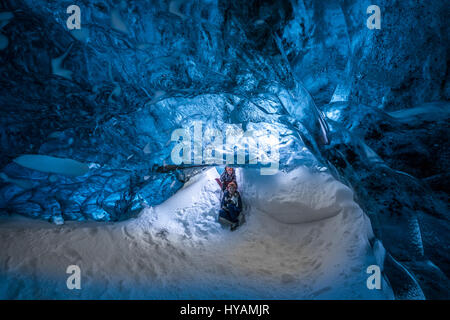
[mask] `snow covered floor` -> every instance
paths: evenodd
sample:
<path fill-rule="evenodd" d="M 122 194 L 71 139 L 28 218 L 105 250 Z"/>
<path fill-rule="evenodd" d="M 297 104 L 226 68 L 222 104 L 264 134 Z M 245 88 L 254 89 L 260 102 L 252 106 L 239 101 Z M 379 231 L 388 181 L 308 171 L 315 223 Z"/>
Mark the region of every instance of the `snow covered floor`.
<path fill-rule="evenodd" d="M 277 299 L 392 299 L 392 291 L 384 281 L 381 290 L 368 290 L 366 267 L 377 262 L 367 241 L 371 231 L 370 222 L 352 199 L 352 192 L 325 172 L 313 173 L 307 168 L 300 168 L 288 174 L 282 173 L 272 176 L 260 176 L 257 170 L 246 169 L 238 171 L 239 188 L 244 200 L 247 222 L 234 232 L 222 228 L 216 221 L 220 192 L 214 178 L 218 176 L 217 170 L 213 168 L 194 178 L 176 194 L 161 205 L 144 210 L 138 218 L 118 223 L 85 223 L 71 222 L 58 226 L 45 222 L 16 217 L 0 219 L 0 298 L 7 299 L 53 298 L 76 299 Z M 76 264 L 81 268 L 81 290 L 68 290 L 66 286 L 66 267 Z"/>

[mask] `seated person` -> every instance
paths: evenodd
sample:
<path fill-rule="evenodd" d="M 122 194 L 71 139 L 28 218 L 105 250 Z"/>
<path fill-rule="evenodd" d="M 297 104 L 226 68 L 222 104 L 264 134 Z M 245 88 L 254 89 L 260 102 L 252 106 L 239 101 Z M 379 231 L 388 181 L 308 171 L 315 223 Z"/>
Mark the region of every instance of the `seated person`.
<path fill-rule="evenodd" d="M 236 227 L 238 223 L 238 217 L 242 210 L 242 203 L 240 195 L 237 190 L 237 186 L 235 182 L 230 182 L 225 192 L 221 202 L 221 209 L 218 216 L 229 221 Z"/>
<path fill-rule="evenodd" d="M 236 184 L 236 188 L 237 188 L 236 177 L 234 169 L 231 167 L 226 166 L 225 169 L 225 171 L 221 174 L 220 179 L 221 180 L 216 179 L 219 184 L 221 186 L 223 193 L 226 189 L 227 191 L 227 187 L 230 182 L 234 182 Z"/>

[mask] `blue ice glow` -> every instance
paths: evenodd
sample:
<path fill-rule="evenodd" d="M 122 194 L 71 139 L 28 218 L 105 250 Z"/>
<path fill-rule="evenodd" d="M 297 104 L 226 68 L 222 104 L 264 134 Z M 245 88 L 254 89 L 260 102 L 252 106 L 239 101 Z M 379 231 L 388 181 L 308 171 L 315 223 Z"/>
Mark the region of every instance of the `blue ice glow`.
<path fill-rule="evenodd" d="M 236 164 L 243 165 L 248 164 L 259 165 L 263 165 L 260 170 L 262 175 L 267 175 L 274 174 L 278 171 L 279 165 L 279 153 L 280 141 L 278 132 L 270 124 L 264 124 L 258 128 L 249 123 L 246 132 L 242 131 L 242 126 L 234 125 L 227 125 L 223 131 L 206 127 L 204 129 L 202 122 L 196 120 L 193 124 L 193 137 L 190 128 L 178 129 L 174 130 L 171 136 L 171 140 L 176 142 L 171 153 L 171 159 L 173 163 L 177 165 L 184 164 L 224 164 L 231 165 Z"/>

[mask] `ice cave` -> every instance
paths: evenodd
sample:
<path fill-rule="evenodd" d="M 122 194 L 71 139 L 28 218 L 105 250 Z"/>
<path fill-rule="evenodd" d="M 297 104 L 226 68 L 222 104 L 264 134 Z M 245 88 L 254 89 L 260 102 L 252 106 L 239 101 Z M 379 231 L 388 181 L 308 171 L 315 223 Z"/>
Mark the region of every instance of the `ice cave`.
<path fill-rule="evenodd" d="M 81 0 L 75 1 L 5 0 L 0 3 L 0 145 L 0 299 L 436 299 L 450 299 L 449 147 L 450 91 L 449 8 L 446 0 L 147 0 Z M 216 182 L 226 165 L 234 168 L 245 220 L 234 232 L 217 220 L 223 191 Z M 75 267 L 80 274 L 76 289 L 70 287 L 70 271 Z"/>

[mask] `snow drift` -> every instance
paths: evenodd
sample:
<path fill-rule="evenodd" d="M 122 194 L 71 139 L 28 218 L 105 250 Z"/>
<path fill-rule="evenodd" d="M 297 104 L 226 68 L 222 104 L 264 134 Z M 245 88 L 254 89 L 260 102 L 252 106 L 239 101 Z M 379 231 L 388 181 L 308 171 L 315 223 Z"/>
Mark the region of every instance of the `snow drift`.
<path fill-rule="evenodd" d="M 244 170 L 243 186 L 247 201 L 251 202 L 253 207 L 268 214 L 276 220 L 286 223 L 301 223 L 315 221 L 334 216 L 340 212 L 346 206 L 354 206 L 352 191 L 346 186 L 333 179 L 333 177 L 325 173 L 312 173 L 311 170 L 305 167 L 301 167 L 286 173 L 280 170 L 276 175 L 266 176 L 261 175 L 255 170 Z"/>
<path fill-rule="evenodd" d="M 268 188 L 266 178 L 259 179 L 251 169 L 238 170 L 238 180 L 245 205 L 246 223 L 233 232 L 221 227 L 217 220 L 220 189 L 214 180 L 219 173 L 213 168 L 196 176 L 173 196 L 160 205 L 146 209 L 137 218 L 113 224 L 69 222 L 61 226 L 19 218 L 2 220 L 0 226 L 0 251 L 2 256 L 0 268 L 0 298 L 8 298 L 123 299 L 134 298 L 169 299 L 296 299 L 300 298 L 315 299 L 381 299 L 392 298 L 392 292 L 388 284 L 383 281 L 381 290 L 369 290 L 366 285 L 368 275 L 365 270 L 376 261 L 368 240 L 371 235 L 370 223 L 361 210 L 351 199 L 348 189 L 323 172 L 315 173 L 303 168 L 273 177 L 274 181 L 286 174 L 285 183 Z M 76 264 L 81 268 L 81 290 L 68 290 L 66 286 L 66 267 Z M 261 188 L 266 196 L 270 188 L 274 190 L 266 200 L 256 198 L 252 192 Z M 302 194 L 302 200 L 287 198 L 283 187 Z M 318 193 L 316 186 L 321 185 L 324 193 Z M 276 204 L 281 205 L 283 211 L 275 211 Z"/>

